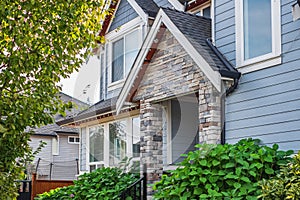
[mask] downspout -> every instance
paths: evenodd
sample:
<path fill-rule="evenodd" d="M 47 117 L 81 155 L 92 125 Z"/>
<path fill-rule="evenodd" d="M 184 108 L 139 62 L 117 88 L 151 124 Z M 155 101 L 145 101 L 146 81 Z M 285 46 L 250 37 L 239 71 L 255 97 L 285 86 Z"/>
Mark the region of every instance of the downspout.
<path fill-rule="evenodd" d="M 221 135 L 221 144 L 225 144 L 225 124 L 226 126 L 225 119 L 225 97 L 232 93 L 236 88 L 237 88 L 239 79 L 240 79 L 241 73 L 238 72 L 227 60 L 221 53 L 213 44 L 210 38 L 206 39 L 206 41 L 208 45 L 212 50 L 218 57 L 225 66 L 226 68 L 232 70 L 230 71 L 223 71 L 221 70 L 219 71 L 221 75 L 230 78 L 232 78 L 234 82 L 233 83 L 230 87 L 226 89 L 225 95 L 223 94 L 222 93 L 221 100 L 221 114 L 222 112 L 221 119 L 222 126 Z"/>

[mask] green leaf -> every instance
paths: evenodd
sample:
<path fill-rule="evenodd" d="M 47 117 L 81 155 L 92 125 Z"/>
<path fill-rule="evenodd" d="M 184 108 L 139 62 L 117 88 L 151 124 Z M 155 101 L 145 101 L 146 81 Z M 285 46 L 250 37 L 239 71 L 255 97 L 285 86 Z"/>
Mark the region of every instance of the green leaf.
<path fill-rule="evenodd" d="M 231 163 L 226 163 L 225 166 L 225 168 L 231 168 L 235 166 L 235 164 L 230 162 Z"/>
<path fill-rule="evenodd" d="M 271 168 L 267 168 L 266 167 L 265 172 L 270 175 L 273 174 L 274 174 L 274 170 Z"/>
<path fill-rule="evenodd" d="M 207 161 L 203 159 L 204 160 L 200 160 L 200 162 L 199 162 L 201 166 L 206 166 L 207 165 Z"/>

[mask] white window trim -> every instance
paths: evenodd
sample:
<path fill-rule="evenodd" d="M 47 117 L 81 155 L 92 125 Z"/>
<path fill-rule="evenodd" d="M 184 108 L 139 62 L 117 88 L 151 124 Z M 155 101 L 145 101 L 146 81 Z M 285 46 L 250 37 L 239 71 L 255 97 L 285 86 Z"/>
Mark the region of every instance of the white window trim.
<path fill-rule="evenodd" d="M 124 118 L 121 118 L 117 120 L 107 122 L 99 124 L 88 126 L 86 128 L 86 167 L 87 171 L 90 171 L 90 165 L 104 165 L 104 167 L 109 167 L 109 140 L 109 124 L 120 121 L 126 121 L 127 126 L 126 127 L 126 132 L 131 134 L 126 134 L 126 156 L 129 157 L 133 157 L 132 141 L 131 136 L 132 130 L 133 118 L 139 117 L 139 115 L 136 115 L 128 117 Z M 89 129 L 95 127 L 101 126 L 102 124 L 104 127 L 104 156 L 103 161 L 91 162 L 89 160 L 90 139 L 89 138 Z M 137 161 L 141 158 L 139 157 L 135 157 L 137 158 L 132 158 L 132 161 Z M 131 141 L 130 143 L 128 142 Z"/>
<path fill-rule="evenodd" d="M 80 140 L 79 136 L 68 136 L 68 144 L 80 144 Z M 70 138 L 74 138 L 74 142 L 70 142 L 69 139 Z M 76 142 L 76 138 L 79 138 L 79 142 Z"/>
<path fill-rule="evenodd" d="M 271 9 L 272 29 L 272 52 L 268 54 L 260 56 L 246 60 L 244 60 L 244 44 L 243 35 L 244 37 L 243 28 L 243 4 L 241 0 L 235 0 L 235 13 L 236 35 L 236 65 L 240 72 L 246 73 L 262 69 L 276 65 L 281 63 L 281 13 L 280 0 L 272 0 L 271 5 L 272 11 Z"/>
<path fill-rule="evenodd" d="M 120 39 L 125 37 L 125 35 L 129 34 L 137 30 L 140 32 L 138 33 L 139 37 L 138 40 L 139 44 L 139 48 L 142 44 L 143 36 L 145 25 L 144 21 L 137 17 L 124 25 L 117 31 L 112 31 L 106 35 L 107 40 L 108 44 L 107 46 L 108 50 L 107 53 L 108 55 L 106 56 L 108 60 L 108 76 L 107 78 L 108 82 L 108 86 L 107 91 L 112 91 L 121 87 L 122 87 L 123 84 L 125 80 L 125 76 L 123 79 L 113 82 L 112 81 L 112 44 L 116 41 Z"/>
<path fill-rule="evenodd" d="M 103 166 L 107 167 L 109 166 L 105 164 L 106 162 L 107 161 L 105 155 L 109 152 L 106 152 L 106 146 L 108 145 L 106 139 L 107 137 L 105 131 L 104 132 L 104 146 L 103 151 L 104 154 L 103 161 L 91 162 L 90 161 L 90 157 L 89 153 L 90 149 L 90 144 L 89 129 L 95 127 L 97 127 L 103 125 L 103 124 L 96 124 L 98 125 L 87 126 L 86 129 L 86 168 L 89 173 L 90 171 L 90 166 L 92 165 L 96 165 L 96 169 L 97 169 L 97 165 L 105 165 Z M 104 124 L 104 129 L 105 129 L 105 125 Z"/>

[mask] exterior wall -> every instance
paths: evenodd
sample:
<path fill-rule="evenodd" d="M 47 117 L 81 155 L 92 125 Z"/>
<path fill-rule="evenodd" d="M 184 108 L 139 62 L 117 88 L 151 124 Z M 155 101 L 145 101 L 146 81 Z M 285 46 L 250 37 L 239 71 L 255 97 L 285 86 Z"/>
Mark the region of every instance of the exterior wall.
<path fill-rule="evenodd" d="M 236 91 L 226 99 L 226 141 L 230 143 L 234 143 L 243 138 L 253 137 L 261 139 L 264 144 L 270 145 L 277 142 L 282 150 L 292 149 L 296 151 L 300 151 L 300 112 L 299 108 L 300 90 L 300 56 L 300 39 L 299 35 L 300 21 L 292 21 L 291 5 L 297 1 L 281 0 L 282 56 L 282 64 L 254 72 L 243 74 L 238 87 Z M 235 61 L 234 4 L 234 0 L 216 0 L 216 43 L 220 51 L 233 63 Z"/>
<path fill-rule="evenodd" d="M 163 170 L 163 155 L 162 148 L 163 150 L 162 137 L 162 106 L 158 104 L 152 104 L 149 102 L 142 101 L 140 110 L 141 126 L 140 128 L 141 132 L 141 144 L 140 148 L 141 152 L 141 169 L 143 169 L 143 165 L 146 164 L 148 186 L 147 190 L 148 190 L 147 194 L 150 196 L 154 194 L 151 186 L 148 185 L 160 180 Z"/>
<path fill-rule="evenodd" d="M 54 162 L 53 168 L 52 179 L 55 180 L 72 180 L 76 179 L 77 169 L 77 160 L 75 160 L 79 158 L 79 144 L 69 144 L 68 141 L 68 135 L 61 135 L 60 133 L 59 138 L 59 155 L 54 155 L 53 158 L 53 164 Z M 75 136 L 77 135 L 73 135 L 71 136 Z"/>
<path fill-rule="evenodd" d="M 59 155 L 52 155 L 52 138 L 54 137 L 48 136 L 36 136 L 32 135 L 30 145 L 33 149 L 34 152 L 38 146 L 41 140 L 47 143 L 43 149 L 42 147 L 41 153 L 37 154 L 33 162 L 32 170 L 35 170 L 37 165 L 38 159 L 40 158 L 37 174 L 39 179 L 50 179 L 50 167 L 52 162 L 52 167 L 51 180 L 72 180 L 76 179 L 75 175 L 77 174 L 77 165 L 76 160 L 78 157 L 78 152 L 79 144 L 68 144 L 68 135 L 61 135 L 59 138 Z"/>
<path fill-rule="evenodd" d="M 167 98 L 179 96 L 188 93 L 199 90 L 199 82 L 205 82 L 205 78 L 199 67 L 195 63 L 183 48 L 169 31 L 170 30 L 166 30 L 164 35 L 161 40 L 153 57 L 150 64 L 148 66 L 144 76 L 140 84 L 134 99 L 136 101 L 143 99 L 146 99 L 150 101 L 155 101 L 162 100 Z"/>
<path fill-rule="evenodd" d="M 112 31 L 128 22 L 137 17 L 138 17 L 138 15 L 128 2 L 127 0 L 121 0 L 120 5 L 119 5 L 112 23 L 110 27 L 109 32 Z"/>
<path fill-rule="evenodd" d="M 215 20 L 214 24 L 215 28 L 215 43 L 218 48 L 223 54 L 227 59 L 230 62 L 234 65 L 235 65 L 235 53 L 236 55 L 235 46 L 235 7 L 234 3 L 235 4 L 234 0 L 215 0 Z"/>
<path fill-rule="evenodd" d="M 47 144 L 42 148 L 41 152 L 36 155 L 34 159 L 31 171 L 32 173 L 36 168 L 37 162 L 40 157 L 41 159 L 37 173 L 40 175 L 46 175 L 48 176 L 44 178 L 48 178 L 49 172 L 49 163 L 52 162 L 52 136 L 38 136 L 32 135 L 30 139 L 29 145 L 32 147 L 33 151 L 35 151 L 39 145 L 40 141 L 46 142 Z"/>

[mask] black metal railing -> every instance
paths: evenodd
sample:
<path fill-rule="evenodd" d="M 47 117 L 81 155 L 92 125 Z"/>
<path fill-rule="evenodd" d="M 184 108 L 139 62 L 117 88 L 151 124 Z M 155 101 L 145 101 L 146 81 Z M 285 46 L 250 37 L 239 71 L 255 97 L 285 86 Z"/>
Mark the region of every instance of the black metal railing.
<path fill-rule="evenodd" d="M 125 189 L 119 196 L 121 200 L 125 200 L 129 198 L 129 199 L 134 200 L 146 200 L 147 198 L 147 174 L 148 173 L 144 172 L 142 177 L 134 183 Z"/>
<path fill-rule="evenodd" d="M 31 180 L 19 180 L 15 181 L 18 182 L 19 186 L 19 187 L 18 191 L 19 195 L 17 198 L 17 200 L 30 200 L 31 198 L 32 187 Z"/>

